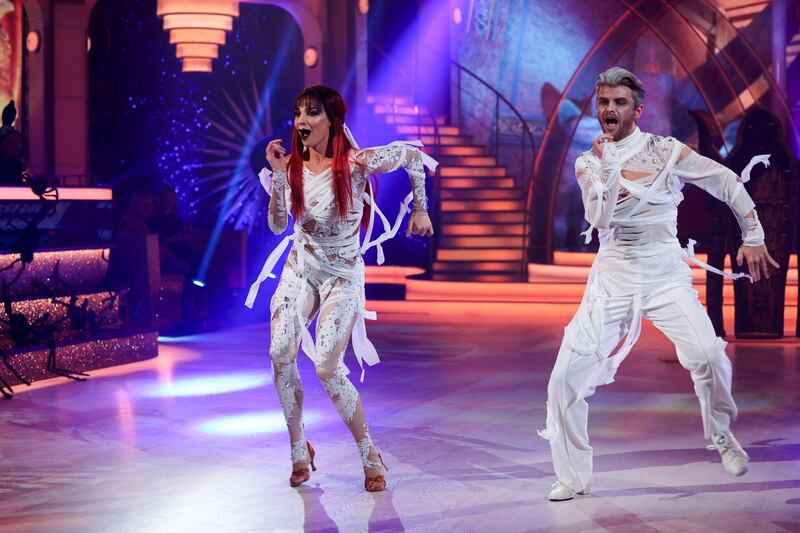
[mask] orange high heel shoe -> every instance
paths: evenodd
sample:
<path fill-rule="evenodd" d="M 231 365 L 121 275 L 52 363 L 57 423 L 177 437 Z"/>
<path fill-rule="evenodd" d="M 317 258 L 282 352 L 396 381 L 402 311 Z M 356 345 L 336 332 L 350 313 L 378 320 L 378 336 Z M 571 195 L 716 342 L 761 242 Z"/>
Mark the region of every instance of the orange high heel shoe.
<path fill-rule="evenodd" d="M 310 478 L 310 474 L 309 467 L 307 466 L 300 469 L 293 470 L 289 480 L 291 487 L 296 487 L 309 480 Z M 307 442 L 310 459 L 311 470 L 316 471 L 317 469 L 314 462 L 315 452 L 311 444 Z"/>
<path fill-rule="evenodd" d="M 385 477 L 381 474 L 373 477 L 365 476 L 364 487 L 367 492 L 376 492 L 385 491 L 386 487 L 386 481 Z M 378 454 L 379 459 L 382 466 L 384 470 L 388 472 L 388 468 L 385 464 L 380 454 Z"/>

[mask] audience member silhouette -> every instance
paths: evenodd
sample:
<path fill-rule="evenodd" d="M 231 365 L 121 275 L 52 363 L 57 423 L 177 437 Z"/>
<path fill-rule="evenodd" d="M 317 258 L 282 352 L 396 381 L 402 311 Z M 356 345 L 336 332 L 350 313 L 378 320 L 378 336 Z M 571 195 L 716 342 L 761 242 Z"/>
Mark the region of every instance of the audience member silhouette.
<path fill-rule="evenodd" d="M 23 139 L 21 133 L 12 126 L 17 114 L 16 108 L 13 100 L 2 110 L 2 127 L 0 127 L 0 185 L 11 186 L 20 186 L 25 185 L 24 175 L 26 166 L 22 158 L 23 146 Z"/>
<path fill-rule="evenodd" d="M 159 237 L 161 264 L 162 273 L 173 274 L 189 275 L 192 269 L 197 267 L 197 256 L 190 246 L 189 234 L 186 230 L 183 221 L 178 213 L 177 195 L 173 188 L 163 188 L 157 197 L 155 216 L 150 227 Z"/>
<path fill-rule="evenodd" d="M 146 234 L 151 232 L 150 225 L 154 216 L 154 202 L 152 193 L 146 191 L 140 190 L 134 192 L 131 196 L 129 207 L 123 214 L 122 224 L 116 233 L 126 235 L 139 234 Z"/>
<path fill-rule="evenodd" d="M 772 273 L 770 278 L 757 284 L 741 283 L 734 284 L 736 314 L 735 319 L 735 333 L 737 337 L 752 338 L 777 338 L 783 336 L 786 280 L 789 260 L 793 245 L 793 236 L 797 204 L 797 172 L 794 157 L 783 134 L 782 126 L 776 116 L 766 108 L 756 106 L 747 112 L 741 122 L 736 144 L 724 164 L 739 174 L 754 155 L 770 154 L 770 167 L 756 166 L 751 175 L 751 180 L 744 186 L 755 202 L 758 215 L 767 236 L 766 244 L 774 259 L 780 264 L 780 268 Z M 736 246 L 729 246 L 729 251 L 735 264 Z M 743 271 L 743 267 L 734 266 L 734 270 Z"/>

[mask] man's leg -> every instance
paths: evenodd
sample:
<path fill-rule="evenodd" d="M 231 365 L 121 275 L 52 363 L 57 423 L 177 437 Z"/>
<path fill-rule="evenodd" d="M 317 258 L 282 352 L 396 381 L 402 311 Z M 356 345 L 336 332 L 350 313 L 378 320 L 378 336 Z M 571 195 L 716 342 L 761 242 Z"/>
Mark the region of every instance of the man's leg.
<path fill-rule="evenodd" d="M 629 330 L 633 303 L 631 298 L 606 298 L 583 301 L 575 316 L 567 327 L 548 386 L 547 428 L 539 434 L 550 441 L 554 468 L 558 481 L 574 493 L 585 491 L 591 482 L 592 468 L 592 449 L 589 443 L 587 426 L 588 418 L 588 405 L 585 399 L 594 393 L 596 386 L 605 382 L 608 358 Z"/>
<path fill-rule="evenodd" d="M 737 408 L 731 394 L 732 365 L 725 351 L 726 342 L 716 336 L 713 325 L 700 302 L 694 289 L 688 286 L 680 286 L 655 296 L 646 303 L 644 311 L 646 317 L 674 343 L 680 364 L 690 371 L 700 406 L 705 436 L 711 440 L 721 453 L 726 470 L 735 475 L 746 473 L 748 457 L 730 433 L 730 422 L 737 416 Z"/>

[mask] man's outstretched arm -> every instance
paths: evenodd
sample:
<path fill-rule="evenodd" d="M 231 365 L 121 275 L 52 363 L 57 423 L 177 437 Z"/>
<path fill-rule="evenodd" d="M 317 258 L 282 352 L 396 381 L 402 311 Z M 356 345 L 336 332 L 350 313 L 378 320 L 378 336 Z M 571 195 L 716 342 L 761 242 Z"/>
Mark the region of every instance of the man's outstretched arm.
<path fill-rule="evenodd" d="M 737 255 L 737 262 L 740 267 L 746 260 L 748 270 L 754 281 L 759 281 L 762 277 L 769 278 L 769 266 L 780 268 L 770 255 L 764 241 L 764 232 L 757 215 L 754 202 L 744 187 L 744 181 L 733 171 L 709 158 L 700 155 L 685 145 L 672 172 L 684 182 L 694 184 L 729 206 L 736 217 L 742 231 L 742 244 Z"/>

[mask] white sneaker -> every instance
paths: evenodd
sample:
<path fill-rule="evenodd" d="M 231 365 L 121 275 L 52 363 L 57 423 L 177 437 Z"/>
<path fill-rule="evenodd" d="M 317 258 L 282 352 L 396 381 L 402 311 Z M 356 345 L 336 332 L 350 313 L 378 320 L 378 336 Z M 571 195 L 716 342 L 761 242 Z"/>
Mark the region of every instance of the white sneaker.
<path fill-rule="evenodd" d="M 576 493 L 575 491 L 559 481 L 553 482 L 553 487 L 548 497 L 549 501 L 564 501 L 573 499 L 576 495 L 588 495 L 591 490 L 591 480 L 584 490 Z"/>
<path fill-rule="evenodd" d="M 731 432 L 727 431 L 719 434 L 713 434 L 711 440 L 712 444 L 707 447 L 711 450 L 715 449 L 720 453 L 725 470 L 732 475 L 736 476 L 740 476 L 744 474 L 748 471 L 749 463 L 749 456 L 743 449 Z"/>

